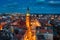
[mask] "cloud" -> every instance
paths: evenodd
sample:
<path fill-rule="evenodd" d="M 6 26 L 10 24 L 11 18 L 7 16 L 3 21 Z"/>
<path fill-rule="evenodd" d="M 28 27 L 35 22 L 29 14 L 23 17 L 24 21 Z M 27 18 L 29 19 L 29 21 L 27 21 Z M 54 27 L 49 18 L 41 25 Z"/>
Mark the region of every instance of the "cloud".
<path fill-rule="evenodd" d="M 7 4 L 3 4 L 5 5 L 2 5 L 2 7 L 7 7 Z"/>
<path fill-rule="evenodd" d="M 9 1 L 14 1 L 12 0 L 6 0 Z"/>
<path fill-rule="evenodd" d="M 12 2 L 14 3 L 10 3 L 7 5 L 17 5 L 19 3 L 16 2 Z"/>
<path fill-rule="evenodd" d="M 38 2 L 44 2 L 46 0 L 35 0 Z"/>
<path fill-rule="evenodd" d="M 11 4 L 17 5 L 18 3 L 19 2 L 14 2 Z"/>
<path fill-rule="evenodd" d="M 49 3 L 56 4 L 60 4 L 60 1 L 49 1 Z"/>

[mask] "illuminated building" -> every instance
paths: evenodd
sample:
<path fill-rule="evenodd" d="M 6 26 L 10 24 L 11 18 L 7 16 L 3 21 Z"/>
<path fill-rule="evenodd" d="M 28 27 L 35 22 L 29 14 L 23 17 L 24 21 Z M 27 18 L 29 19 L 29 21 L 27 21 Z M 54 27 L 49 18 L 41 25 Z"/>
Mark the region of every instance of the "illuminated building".
<path fill-rule="evenodd" d="M 35 20 L 31 19 L 30 20 L 29 8 L 27 9 L 26 20 L 26 24 L 27 30 L 24 36 L 24 39 L 22 40 L 36 40 L 36 28 L 35 30 L 36 26 L 41 26 L 36 18 Z M 33 20 L 32 22 L 30 21 Z"/>

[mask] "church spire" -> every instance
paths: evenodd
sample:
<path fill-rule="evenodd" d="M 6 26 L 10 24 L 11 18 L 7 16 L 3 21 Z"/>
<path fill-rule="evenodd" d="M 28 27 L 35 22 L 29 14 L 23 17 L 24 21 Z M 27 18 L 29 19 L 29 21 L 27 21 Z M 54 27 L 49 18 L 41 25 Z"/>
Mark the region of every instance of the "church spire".
<path fill-rule="evenodd" d="M 26 15 L 29 16 L 30 16 L 29 7 L 27 7 L 27 11 Z"/>

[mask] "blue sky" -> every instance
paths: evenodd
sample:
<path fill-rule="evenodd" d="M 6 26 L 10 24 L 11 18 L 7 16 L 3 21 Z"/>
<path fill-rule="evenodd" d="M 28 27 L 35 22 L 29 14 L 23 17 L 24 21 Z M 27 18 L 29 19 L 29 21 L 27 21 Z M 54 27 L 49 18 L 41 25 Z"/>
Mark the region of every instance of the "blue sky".
<path fill-rule="evenodd" d="M 52 4 L 48 2 L 52 1 L 56 1 L 60 2 L 60 0 L 0 0 L 0 12 L 3 13 L 1 12 L 8 13 L 12 12 L 16 12 L 20 13 L 18 12 L 25 13 L 26 13 L 26 10 L 28 6 L 29 6 L 31 14 L 32 13 L 60 13 L 60 3 L 53 4 L 52 2 Z"/>

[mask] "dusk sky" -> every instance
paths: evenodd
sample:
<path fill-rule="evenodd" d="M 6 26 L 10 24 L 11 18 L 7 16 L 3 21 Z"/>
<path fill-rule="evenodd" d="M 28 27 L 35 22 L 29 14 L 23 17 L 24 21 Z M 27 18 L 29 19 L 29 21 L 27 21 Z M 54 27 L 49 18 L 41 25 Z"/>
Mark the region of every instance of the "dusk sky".
<path fill-rule="evenodd" d="M 0 13 L 3 13 L 1 12 L 5 13 L 16 12 L 21 13 L 25 13 L 28 6 L 29 8 L 31 13 L 60 13 L 60 1 L 58 0 L 0 0 Z"/>

